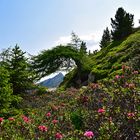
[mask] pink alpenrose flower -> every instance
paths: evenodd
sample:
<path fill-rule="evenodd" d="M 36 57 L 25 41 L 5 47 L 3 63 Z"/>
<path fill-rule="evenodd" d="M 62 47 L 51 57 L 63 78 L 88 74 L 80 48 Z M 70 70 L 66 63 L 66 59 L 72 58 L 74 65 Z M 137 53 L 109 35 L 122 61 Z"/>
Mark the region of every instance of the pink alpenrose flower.
<path fill-rule="evenodd" d="M 135 115 L 136 114 L 132 112 L 128 112 L 130 113 L 127 113 L 127 115 L 129 118 L 133 118 Z"/>
<path fill-rule="evenodd" d="M 58 139 L 62 139 L 63 137 L 64 136 L 60 133 L 56 133 L 55 138 Z"/>
<path fill-rule="evenodd" d="M 9 121 L 14 121 L 16 120 L 12 117 L 8 118 Z"/>
<path fill-rule="evenodd" d="M 51 113 L 49 112 L 45 115 L 48 117 L 52 116 L 51 115 Z"/>
<path fill-rule="evenodd" d="M 84 137 L 85 136 L 88 138 L 92 138 L 94 135 L 95 134 L 91 131 L 87 131 L 84 133 Z"/>
<path fill-rule="evenodd" d="M 45 126 L 43 125 L 39 125 L 41 126 L 38 126 L 38 129 L 43 132 L 47 131 L 49 129 Z"/>
<path fill-rule="evenodd" d="M 1 117 L 0 118 L 0 123 L 2 123 L 4 119 Z"/>
<path fill-rule="evenodd" d="M 98 111 L 98 113 L 104 113 L 105 111 L 105 109 L 101 108 L 99 108 Z"/>
<path fill-rule="evenodd" d="M 115 78 L 118 79 L 121 77 L 118 75 L 116 75 Z"/>
<path fill-rule="evenodd" d="M 131 72 L 134 74 L 138 74 L 140 72 L 136 71 Z"/>
<path fill-rule="evenodd" d="M 58 123 L 58 120 L 54 119 L 55 120 L 52 120 L 53 125 L 54 124 Z"/>
<path fill-rule="evenodd" d="M 31 121 L 28 117 L 23 115 L 22 118 L 25 123 L 30 123 Z"/>

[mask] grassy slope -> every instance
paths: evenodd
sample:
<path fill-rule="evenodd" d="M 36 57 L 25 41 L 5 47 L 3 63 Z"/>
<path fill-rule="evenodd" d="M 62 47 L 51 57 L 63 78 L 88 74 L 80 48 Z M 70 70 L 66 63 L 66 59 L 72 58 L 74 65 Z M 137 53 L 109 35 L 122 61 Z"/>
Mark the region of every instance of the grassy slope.
<path fill-rule="evenodd" d="M 117 73 L 118 71 L 118 74 L 123 63 L 124 64 L 128 64 L 128 62 L 138 54 L 140 53 L 140 49 L 139 51 L 140 45 L 140 29 L 139 31 L 131 35 L 123 41 L 115 42 L 114 42 L 107 47 L 102 49 L 95 55 L 91 56 L 91 58 L 93 61 L 93 65 L 94 65 L 92 69 L 92 74 L 93 72 L 96 76 L 97 80 L 100 79 L 108 77 L 106 76 L 111 76 Z M 117 67 L 118 70 L 114 72 L 111 68 L 113 67 L 111 66 Z"/>
<path fill-rule="evenodd" d="M 90 59 L 83 61 L 85 66 L 84 67 L 86 66 L 86 69 L 84 73 L 83 71 L 83 77 L 80 78 L 83 78 L 84 80 L 88 80 L 86 78 L 84 79 L 84 74 L 88 74 L 91 71 L 95 76 L 97 81 L 108 77 L 111 77 L 117 74 L 120 74 L 121 70 L 121 66 L 124 64 L 129 65 L 129 63 L 131 60 L 132 59 L 139 54 L 140 54 L 140 29 L 138 29 L 138 31 L 132 34 L 127 38 L 124 40 L 116 42 L 111 43 L 110 45 L 105 48 L 102 49 L 98 52 L 96 54 L 90 55 Z M 78 73 L 76 69 L 73 70 L 65 76 L 64 82 L 61 85 L 62 88 L 65 87 L 75 86 L 76 85 L 77 75 Z M 113 71 L 112 67 L 116 67 L 115 68 Z"/>

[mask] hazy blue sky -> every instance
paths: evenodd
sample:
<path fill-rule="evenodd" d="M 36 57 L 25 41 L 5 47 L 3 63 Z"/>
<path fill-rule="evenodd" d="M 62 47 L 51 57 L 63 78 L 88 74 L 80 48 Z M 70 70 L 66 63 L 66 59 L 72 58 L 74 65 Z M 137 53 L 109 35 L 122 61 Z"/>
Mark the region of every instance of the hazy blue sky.
<path fill-rule="evenodd" d="M 140 19 L 140 0 L 0 0 L 0 50 L 3 48 L 7 48 L 11 46 L 14 47 L 16 43 L 24 50 L 32 54 L 38 54 L 41 50 L 50 48 L 60 43 L 64 43 L 69 42 L 71 32 L 74 31 L 82 39 L 86 41 L 89 49 L 93 50 L 98 48 L 98 43 L 101 38 L 102 33 L 104 28 L 105 29 L 108 25 L 110 29 L 110 18 L 114 16 L 118 7 L 122 7 L 128 12 L 134 14 L 135 22 L 135 26 L 138 26 L 138 19 Z"/>

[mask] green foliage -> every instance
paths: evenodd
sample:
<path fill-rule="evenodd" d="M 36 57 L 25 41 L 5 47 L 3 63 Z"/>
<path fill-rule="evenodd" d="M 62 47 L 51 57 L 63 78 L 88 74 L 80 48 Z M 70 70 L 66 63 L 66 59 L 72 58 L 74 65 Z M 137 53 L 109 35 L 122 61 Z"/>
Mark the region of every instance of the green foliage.
<path fill-rule="evenodd" d="M 140 64 L 140 56 L 138 55 L 137 55 L 131 59 L 128 63 L 130 66 L 137 70 L 140 70 L 140 66 L 139 68 Z"/>
<path fill-rule="evenodd" d="M 51 50 L 42 51 L 39 55 L 34 57 L 34 62 L 33 67 L 39 76 L 40 77 L 42 77 L 61 69 L 65 67 L 67 68 L 71 66 L 75 69 L 74 70 L 68 74 L 67 74 L 65 79 L 64 77 L 64 82 L 60 85 L 62 89 L 64 89 L 71 86 L 78 87 L 87 84 L 88 78 L 88 74 L 92 71 L 93 75 L 94 73 L 97 80 L 98 80 L 106 78 L 109 75 L 113 75 L 110 73 L 114 72 L 111 70 L 112 66 L 119 65 L 130 62 L 134 57 L 138 57 L 135 59 L 139 59 L 138 55 L 139 53 L 139 44 L 140 44 L 139 40 L 140 36 L 140 32 L 138 31 L 126 38 L 125 40 L 123 40 L 115 41 L 111 42 L 108 46 L 104 47 L 99 51 L 94 54 L 87 55 L 83 53 L 80 52 L 76 47 L 71 44 L 64 46 L 61 45 L 56 47 Z M 76 39 L 78 43 L 78 41 L 80 39 Z M 137 65 L 139 62 L 139 60 L 138 62 L 137 60 Z M 74 64 L 73 62 L 75 62 L 75 66 Z"/>
<path fill-rule="evenodd" d="M 117 69 L 115 69 L 115 66 L 112 70 L 112 72 L 107 76 L 110 77 L 114 77 L 116 75 L 122 75 L 123 74 L 121 68 L 120 68 L 116 66 Z"/>
<path fill-rule="evenodd" d="M 79 71 L 81 72 L 81 74 L 79 73 L 78 69 L 77 71 L 76 69 L 74 73 L 72 72 L 66 75 L 67 78 L 65 78 L 63 84 L 61 84 L 61 86 L 63 85 L 66 87 L 75 86 L 73 87 L 80 87 L 78 86 L 77 85 L 78 77 L 78 73 L 79 74 L 81 75 L 81 79 L 84 77 L 84 73 L 88 75 L 91 70 L 95 77 L 96 77 L 95 80 L 100 80 L 108 77 L 109 76 L 113 76 L 118 73 L 119 75 L 121 68 L 122 64 L 127 64 L 132 66 L 136 69 L 139 70 L 140 68 L 139 61 L 139 57 L 140 49 L 139 51 L 140 41 L 140 31 L 138 31 L 128 37 L 127 39 L 118 41 L 114 41 L 111 43 L 106 47 L 101 49 L 100 51 L 93 55 L 94 54 L 87 55 L 89 56 L 83 55 L 85 56 L 81 57 L 82 66 L 83 70 Z M 118 67 L 118 69 L 111 69 L 113 65 L 113 67 Z M 86 78 L 84 78 L 86 82 Z"/>
<path fill-rule="evenodd" d="M 32 76 L 33 74 L 30 68 L 30 66 L 28 62 L 28 60 L 25 56 L 25 52 L 24 52 L 19 48 L 20 47 L 16 45 L 13 49 L 8 49 L 1 53 L 1 59 L 2 57 L 1 65 L 6 68 L 9 72 L 10 76 L 10 82 L 13 90 L 13 94 L 15 95 L 23 93 L 25 93 L 28 88 L 29 88 L 33 81 L 33 77 Z"/>
<path fill-rule="evenodd" d="M 87 52 L 87 50 L 86 43 L 82 41 L 81 44 L 80 48 L 80 52 L 83 54 L 86 54 Z"/>
<path fill-rule="evenodd" d="M 0 117 L 3 116 L 7 117 L 11 115 L 12 113 L 13 115 L 17 114 L 17 112 L 15 108 L 17 105 L 22 99 L 21 97 L 14 95 L 13 96 L 13 91 L 11 87 L 10 79 L 10 75 L 8 71 L 5 68 L 1 67 L 0 68 Z"/>
<path fill-rule="evenodd" d="M 97 80 L 105 78 L 108 76 L 108 70 L 94 69 L 92 71 L 93 76 L 94 74 L 95 76 L 96 81 Z"/>
<path fill-rule="evenodd" d="M 81 52 L 74 47 L 72 46 L 63 46 L 61 45 L 56 47 L 51 50 L 48 50 L 44 51 L 37 56 L 36 56 L 32 59 L 34 59 L 33 69 L 35 69 L 37 74 L 41 77 L 45 76 L 58 70 L 64 69 L 65 67 L 68 68 L 72 63 L 73 65 L 73 60 L 75 63 L 76 64 L 71 67 L 77 69 L 77 72 L 75 76 L 76 80 L 82 81 L 83 73 L 87 72 L 86 73 L 86 74 L 90 72 L 91 68 L 92 62 L 88 56 L 82 52 Z M 68 84 L 69 82 L 65 83 Z M 80 82 L 79 85 L 81 84 Z M 86 79 L 87 81 L 87 78 Z"/>
<path fill-rule="evenodd" d="M 128 64 L 129 62 L 129 65 L 133 66 L 138 70 L 140 65 L 139 64 L 139 55 L 140 51 L 139 50 L 140 42 L 139 37 L 140 39 L 140 33 L 139 31 L 129 36 L 126 40 L 116 41 L 112 42 L 111 44 L 106 47 L 101 49 L 98 53 L 94 55 L 90 55 L 90 59 L 91 57 L 93 67 L 92 68 L 92 72 L 94 72 L 96 77 L 98 77 L 97 79 L 99 80 L 100 79 L 107 78 L 105 77 L 109 75 L 113 75 L 117 72 L 114 73 L 115 69 L 114 70 L 110 69 L 113 67 L 111 66 L 118 67 L 118 70 L 121 69 L 121 65 L 124 64 Z M 137 59 L 136 60 L 136 61 L 133 60 Z M 96 75 L 97 73 L 97 76 Z"/>
<path fill-rule="evenodd" d="M 70 114 L 70 118 L 72 122 L 73 126 L 74 124 L 75 129 L 79 129 L 78 130 L 82 129 L 83 125 L 83 120 L 84 122 L 83 118 L 83 114 L 82 116 L 81 110 L 77 110 L 75 111 Z"/>
<path fill-rule="evenodd" d="M 80 55 L 77 51 L 77 49 L 76 49 L 71 46 L 63 46 L 61 45 L 56 47 L 51 50 L 42 51 L 39 55 L 34 57 L 33 60 L 34 60 L 33 65 L 33 69 L 35 69 L 35 70 L 38 74 L 40 78 L 47 75 L 52 73 L 64 67 L 67 68 L 69 68 L 72 62 L 73 63 L 72 59 L 73 60 L 74 60 L 77 66 L 80 66 L 81 65 L 80 58 L 79 60 Z"/>
<path fill-rule="evenodd" d="M 9 80 L 9 74 L 7 70 L 2 67 L 0 67 L 0 110 L 7 109 L 9 108 L 12 101 L 13 96 L 12 93 L 11 84 L 9 82 L 10 78 Z"/>
<path fill-rule="evenodd" d="M 47 88 L 42 86 L 37 86 L 36 90 L 36 94 L 41 95 L 47 93 Z"/>
<path fill-rule="evenodd" d="M 65 75 L 63 82 L 61 83 L 59 88 L 60 90 L 66 90 L 66 88 L 68 88 L 68 87 L 73 87 L 74 86 L 74 87 L 77 85 L 74 83 L 75 80 L 74 77 L 76 77 L 77 74 L 77 69 L 74 69 L 69 72 L 68 74 Z M 75 85 L 75 86 L 74 85 Z"/>
<path fill-rule="evenodd" d="M 106 47 L 110 44 L 111 40 L 111 35 L 109 30 L 108 27 L 104 30 L 101 41 L 100 42 L 100 47 L 102 48 Z"/>
<path fill-rule="evenodd" d="M 113 29 L 111 32 L 112 36 L 112 37 L 114 41 L 123 39 L 132 33 L 133 21 L 133 17 L 135 17 L 131 14 L 127 13 L 124 9 L 120 7 L 120 9 L 119 7 L 116 13 L 114 21 L 111 17 L 111 25 Z"/>
<path fill-rule="evenodd" d="M 72 32 L 71 35 L 71 43 L 69 43 L 69 45 L 74 47 L 75 49 L 80 50 L 81 45 L 82 41 L 81 40 L 78 36 L 78 35 L 75 34 L 75 32 Z"/>

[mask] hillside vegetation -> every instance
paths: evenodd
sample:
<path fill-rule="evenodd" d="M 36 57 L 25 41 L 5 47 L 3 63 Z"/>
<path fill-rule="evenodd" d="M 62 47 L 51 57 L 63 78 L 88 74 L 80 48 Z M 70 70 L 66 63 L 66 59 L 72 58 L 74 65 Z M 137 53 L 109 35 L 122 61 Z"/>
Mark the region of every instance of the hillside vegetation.
<path fill-rule="evenodd" d="M 127 66 L 123 65 L 121 71 L 123 75 L 117 75 L 112 79 L 99 83 L 93 83 L 87 86 L 80 89 L 70 88 L 65 91 L 61 91 L 49 92 L 45 94 L 39 95 L 35 93 L 29 94 L 23 96 L 23 101 L 19 104 L 19 108 L 23 111 L 18 115 L 14 116 L 10 115 L 9 118 L 5 117 L 6 118 L 0 117 L 0 139 L 23 140 L 60 140 L 58 139 L 67 140 L 89 140 L 87 139 L 96 140 L 139 140 L 140 136 L 140 99 L 140 81 L 138 71 L 134 71 L 134 70 Z"/>
<path fill-rule="evenodd" d="M 121 72 L 121 66 L 123 65 L 127 65 L 135 67 L 135 69 L 139 70 L 140 55 L 139 57 L 140 51 L 140 30 L 138 30 L 138 31 L 130 35 L 130 36 L 123 40 L 119 41 L 115 41 L 106 47 L 101 49 L 100 51 L 95 54 L 93 54 L 89 55 L 90 59 L 90 63 L 91 61 L 93 62 L 89 64 L 91 67 L 91 69 L 87 70 L 88 74 L 91 72 L 94 76 L 95 74 L 95 81 L 92 82 L 95 82 L 102 79 L 115 76 L 116 74 L 120 74 Z M 66 76 L 61 86 L 65 87 L 66 83 L 68 85 L 66 86 L 72 85 L 72 86 L 76 85 L 76 79 L 78 79 L 75 74 L 79 72 L 75 69 L 67 75 Z M 88 62 L 86 61 L 83 62 L 87 65 L 88 65 Z M 83 80 L 87 81 L 88 76 Z M 112 69 L 113 66 L 116 69 Z M 85 75 L 85 72 L 82 74 Z M 74 83 L 74 84 L 72 84 L 70 83 Z M 69 81 L 69 84 L 68 83 Z"/>
<path fill-rule="evenodd" d="M 104 48 L 96 54 L 92 56 L 91 57 L 93 61 L 93 65 L 92 71 L 97 77 L 97 79 L 101 79 L 108 76 L 114 75 L 114 71 L 110 70 L 113 67 L 118 67 L 118 73 L 120 68 L 121 70 L 121 65 L 124 64 L 130 65 L 131 60 L 133 59 L 140 54 L 140 29 L 139 31 L 131 35 L 127 38 L 125 40 L 111 43 L 110 45 L 105 48 Z M 116 71 L 115 72 L 116 74 Z"/>

